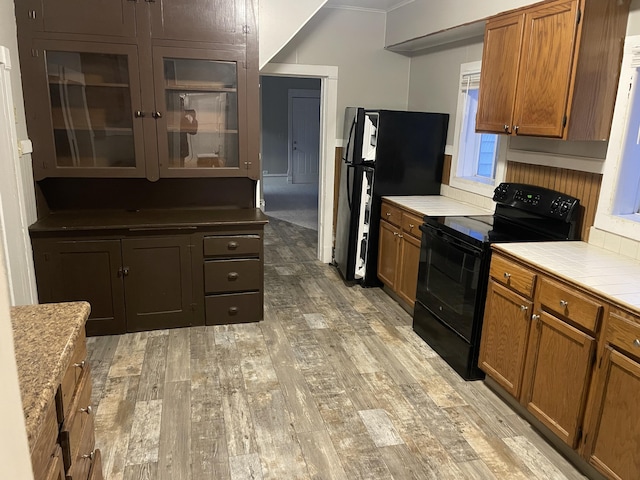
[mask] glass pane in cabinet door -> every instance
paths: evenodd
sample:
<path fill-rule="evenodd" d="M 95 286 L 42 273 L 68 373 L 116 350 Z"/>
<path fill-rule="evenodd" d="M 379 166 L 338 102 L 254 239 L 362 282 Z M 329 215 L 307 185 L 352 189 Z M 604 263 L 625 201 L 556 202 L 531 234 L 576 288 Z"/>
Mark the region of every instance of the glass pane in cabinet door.
<path fill-rule="evenodd" d="M 87 168 L 136 167 L 135 158 L 131 98 L 127 55 L 53 51 L 46 51 L 46 61 L 56 153 L 57 167 Z"/>
<path fill-rule="evenodd" d="M 164 63 L 169 159 L 169 169 L 188 168 L 210 169 L 228 167 L 237 168 L 239 164 L 237 75 L 235 62 L 182 59 L 165 59 Z"/>

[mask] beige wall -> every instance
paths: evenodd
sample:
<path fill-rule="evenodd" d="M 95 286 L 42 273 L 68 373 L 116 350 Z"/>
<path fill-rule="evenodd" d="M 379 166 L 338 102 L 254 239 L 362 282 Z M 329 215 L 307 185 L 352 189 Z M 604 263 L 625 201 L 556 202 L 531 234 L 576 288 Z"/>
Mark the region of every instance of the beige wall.
<path fill-rule="evenodd" d="M 385 45 L 392 45 L 426 35 L 468 23 L 472 23 L 504 11 L 535 3 L 540 0 L 495 0 L 485 1 L 451 0 L 435 2 L 431 0 L 416 0 L 388 13 Z"/>
<path fill-rule="evenodd" d="M 324 7 L 310 21 L 274 59 L 273 63 L 324 65 L 338 66 L 338 114 L 336 130 L 336 138 L 342 138 L 343 113 L 346 106 L 363 106 L 372 108 L 407 109 L 410 58 L 384 50 L 385 15 L 382 13 L 329 8 Z"/>

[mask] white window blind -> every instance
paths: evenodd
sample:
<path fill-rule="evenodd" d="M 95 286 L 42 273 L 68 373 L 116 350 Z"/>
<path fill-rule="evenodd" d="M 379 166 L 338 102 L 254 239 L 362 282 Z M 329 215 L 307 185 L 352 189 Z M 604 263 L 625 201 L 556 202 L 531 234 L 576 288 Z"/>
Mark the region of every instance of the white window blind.
<path fill-rule="evenodd" d="M 462 91 L 476 90 L 479 89 L 480 83 L 480 72 L 476 72 L 472 73 L 466 73 L 461 75 L 461 82 L 460 87 Z"/>

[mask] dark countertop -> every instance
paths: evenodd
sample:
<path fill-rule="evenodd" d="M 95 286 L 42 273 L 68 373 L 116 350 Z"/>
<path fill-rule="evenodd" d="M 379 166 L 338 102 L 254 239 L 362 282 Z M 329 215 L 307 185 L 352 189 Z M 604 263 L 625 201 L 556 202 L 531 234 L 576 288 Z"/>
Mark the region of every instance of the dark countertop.
<path fill-rule="evenodd" d="M 30 226 L 29 230 L 32 236 L 42 233 L 68 231 L 117 230 L 142 231 L 150 229 L 195 229 L 199 228 L 253 224 L 262 225 L 268 223 L 268 219 L 260 209 L 254 208 L 247 209 L 233 208 L 220 209 L 210 208 L 181 208 L 179 209 L 150 209 L 130 211 L 124 210 L 86 210 L 57 212 L 49 214 Z"/>

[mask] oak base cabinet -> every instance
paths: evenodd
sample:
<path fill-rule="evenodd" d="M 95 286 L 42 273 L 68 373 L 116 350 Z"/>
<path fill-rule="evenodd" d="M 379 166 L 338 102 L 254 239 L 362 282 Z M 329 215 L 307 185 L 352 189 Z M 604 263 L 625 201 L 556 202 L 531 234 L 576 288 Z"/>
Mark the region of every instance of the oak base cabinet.
<path fill-rule="evenodd" d="M 381 211 L 381 217 L 379 235 L 378 258 L 378 278 L 412 308 L 415 304 L 421 244 L 421 232 L 419 228 L 423 220 L 418 216 L 383 200 Z"/>

